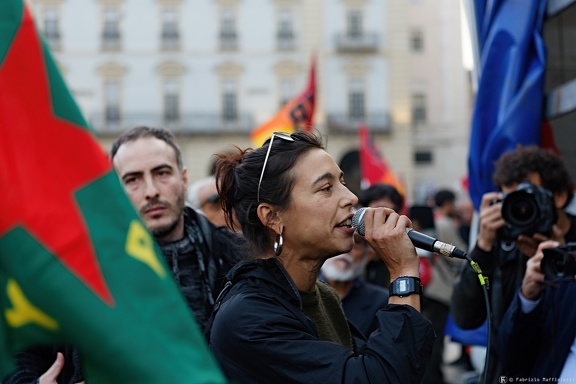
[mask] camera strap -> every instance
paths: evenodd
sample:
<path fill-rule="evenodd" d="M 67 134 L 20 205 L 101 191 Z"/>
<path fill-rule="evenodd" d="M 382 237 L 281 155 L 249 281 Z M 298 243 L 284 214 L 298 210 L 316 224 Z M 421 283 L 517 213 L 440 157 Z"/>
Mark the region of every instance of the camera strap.
<path fill-rule="evenodd" d="M 495 261 L 492 278 L 490 282 L 492 315 L 494 320 L 494 332 L 497 334 L 502 319 L 505 311 L 510 303 L 513 295 L 521 283 L 525 270 L 526 258 L 518 249 L 515 242 L 501 241 L 498 247 L 497 257 Z"/>

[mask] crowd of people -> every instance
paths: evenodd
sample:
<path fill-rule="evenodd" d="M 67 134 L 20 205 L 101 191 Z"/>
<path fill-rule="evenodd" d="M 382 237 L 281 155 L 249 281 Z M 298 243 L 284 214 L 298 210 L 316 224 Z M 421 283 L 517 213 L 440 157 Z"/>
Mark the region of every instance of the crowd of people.
<path fill-rule="evenodd" d="M 500 157 L 493 176 L 497 191 L 486 193 L 481 202 L 477 234 L 470 239 L 472 206 L 466 196 L 445 187 L 434 192 L 430 204 L 408 206 L 405 198 L 392 185 L 376 184 L 356 195 L 346 186 L 345 175 L 327 151 L 321 136 L 308 132 L 274 133 L 262 147 L 219 154 L 212 175 L 190 184 L 178 144 L 168 129 L 137 127 L 122 134 L 110 147 L 110 160 L 129 199 L 159 245 L 166 264 L 224 373 L 234 383 L 445 383 L 445 326 L 450 315 L 463 330 L 480 327 L 490 315 L 493 322 L 489 360 L 484 383 L 502 382 L 501 377 L 576 378 L 576 312 L 571 305 L 576 293 L 573 275 L 551 284 L 540 265 L 547 251 L 576 240 L 575 218 L 564 209 L 573 198 L 573 183 L 559 155 L 536 147 L 520 147 Z M 33 347 L 14 356 L 18 368 L 2 383 L 83 383 L 82 358 L 73 345 Z M 414 228 L 467 251 L 489 281 L 489 313 L 485 304 L 477 273 L 467 262 L 415 249 L 405 229 Z M 364 206 L 365 236 L 359 236 L 352 224 L 353 213 Z M 525 217 L 529 207 L 538 210 L 534 217 Z M 461 358 L 468 357 L 463 345 Z M 547 353 L 554 350 L 553 360 Z"/>

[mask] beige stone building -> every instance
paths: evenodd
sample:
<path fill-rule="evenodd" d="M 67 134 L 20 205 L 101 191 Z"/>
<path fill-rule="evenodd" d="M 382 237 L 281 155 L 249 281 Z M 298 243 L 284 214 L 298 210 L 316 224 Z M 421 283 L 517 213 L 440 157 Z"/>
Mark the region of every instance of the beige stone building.
<path fill-rule="evenodd" d="M 419 202 L 434 188 L 455 185 L 465 176 L 471 100 L 466 71 L 462 66 L 460 1 L 453 0 L 35 0 L 29 0 L 39 26 L 52 49 L 68 84 L 88 121 L 106 150 L 120 132 L 137 125 L 164 126 L 174 131 L 180 139 L 191 180 L 207 176 L 213 154 L 238 146 L 251 146 L 249 131 L 273 116 L 283 103 L 304 89 L 312 56 L 317 56 L 317 93 L 315 128 L 327 137 L 329 151 L 345 171 L 352 190 L 359 190 L 357 150 L 359 146 L 357 130 L 360 122 L 365 122 L 388 164 L 405 183 L 410 201 Z"/>

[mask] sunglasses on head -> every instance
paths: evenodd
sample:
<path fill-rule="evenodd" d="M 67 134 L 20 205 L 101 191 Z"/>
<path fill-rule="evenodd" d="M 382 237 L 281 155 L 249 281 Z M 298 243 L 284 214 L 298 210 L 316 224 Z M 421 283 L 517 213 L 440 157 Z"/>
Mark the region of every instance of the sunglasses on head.
<path fill-rule="evenodd" d="M 292 138 L 290 134 L 283 132 L 276 132 L 272 133 L 271 138 L 266 142 L 269 142 L 267 152 L 264 161 L 261 174 L 258 185 L 257 196 L 257 202 L 261 202 L 259 196 L 261 184 L 264 174 L 269 157 L 273 142 L 276 137 L 283 140 L 293 142 L 295 138 Z"/>

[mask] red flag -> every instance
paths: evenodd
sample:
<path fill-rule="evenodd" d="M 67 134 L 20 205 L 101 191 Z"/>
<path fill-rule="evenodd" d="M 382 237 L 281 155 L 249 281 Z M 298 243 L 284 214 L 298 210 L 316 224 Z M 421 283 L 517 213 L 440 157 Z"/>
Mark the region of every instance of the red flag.
<path fill-rule="evenodd" d="M 555 143 L 552 127 L 549 121 L 545 119 L 542 123 L 540 129 L 540 133 L 541 141 L 540 146 L 543 148 L 548 149 L 552 151 L 557 154 L 561 154 Z"/>
<path fill-rule="evenodd" d="M 383 183 L 391 185 L 395 187 L 401 195 L 405 196 L 405 190 L 403 185 L 399 180 L 394 173 L 388 166 L 378 149 L 373 142 L 372 138 L 365 125 L 361 124 L 359 128 L 360 140 L 360 159 L 362 183 L 367 186 L 368 186 L 378 183 Z"/>
<path fill-rule="evenodd" d="M 259 147 L 269 138 L 273 132 L 278 131 L 291 133 L 297 130 L 305 130 L 310 131 L 312 128 L 312 122 L 315 108 L 316 78 L 315 73 L 316 61 L 314 57 L 312 60 L 308 84 L 305 90 L 300 94 L 292 99 L 282 107 L 280 111 L 270 120 L 254 129 L 251 134 L 251 138 L 254 146 Z"/>

